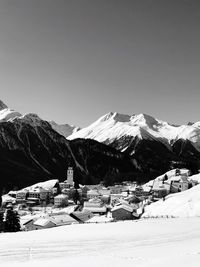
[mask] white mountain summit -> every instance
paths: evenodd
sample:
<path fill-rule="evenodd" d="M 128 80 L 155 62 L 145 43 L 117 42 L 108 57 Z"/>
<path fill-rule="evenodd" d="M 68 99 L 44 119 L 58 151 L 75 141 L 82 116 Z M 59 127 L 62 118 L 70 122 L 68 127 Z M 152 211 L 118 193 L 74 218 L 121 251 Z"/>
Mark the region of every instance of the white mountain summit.
<path fill-rule="evenodd" d="M 0 122 L 4 122 L 9 121 L 11 122 L 15 120 L 23 120 L 23 122 L 28 122 L 35 126 L 40 125 L 42 121 L 40 117 L 36 114 L 32 113 L 25 114 L 23 115 L 20 113 L 11 109 L 0 100 Z M 51 121 L 49 122 L 53 129 L 65 137 L 66 137 L 79 130 L 79 128 L 77 127 L 66 124 L 62 124 L 60 125 L 53 121 Z"/>
<path fill-rule="evenodd" d="M 101 117 L 96 121 L 87 127 L 69 136 L 68 139 L 71 140 L 77 138 L 94 139 L 100 142 L 105 142 L 108 144 L 118 140 L 127 136 L 135 138 L 136 137 L 143 139 L 156 139 L 168 145 L 175 141 L 179 139 L 189 140 L 193 144 L 196 149 L 200 151 L 200 122 L 197 122 L 191 125 L 172 125 L 167 122 L 157 119 L 151 116 L 145 114 L 133 115 L 127 115 L 116 113 L 111 112 Z"/>

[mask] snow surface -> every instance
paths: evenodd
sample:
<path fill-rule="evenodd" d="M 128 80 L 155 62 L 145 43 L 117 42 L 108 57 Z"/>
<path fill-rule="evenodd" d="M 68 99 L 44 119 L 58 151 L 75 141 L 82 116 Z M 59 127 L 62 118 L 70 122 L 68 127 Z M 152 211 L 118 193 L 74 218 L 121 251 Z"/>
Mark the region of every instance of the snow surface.
<path fill-rule="evenodd" d="M 26 232 L 10 233 L 4 233 L 0 234 L 0 262 L 2 267 L 24 267 L 41 266 L 45 267 L 66 266 L 98 267 L 102 266 L 111 267 L 111 266 L 120 267 L 124 266 L 129 267 L 164 267 L 168 266 L 195 267 L 199 266 L 200 258 L 200 218 L 189 218 L 185 219 L 150 219 L 135 221 L 129 221 L 112 223 L 86 224 L 64 226 L 49 229 Z"/>
<path fill-rule="evenodd" d="M 40 182 L 33 185 L 29 186 L 23 189 L 31 190 L 41 187 L 46 190 L 51 190 L 55 185 L 55 184 L 59 182 L 59 180 L 57 179 L 51 179 L 53 180 L 48 180 L 44 182 Z"/>
<path fill-rule="evenodd" d="M 200 123 L 198 122 L 191 125 L 179 125 L 181 126 L 172 125 L 164 121 L 156 119 L 151 116 L 145 114 L 133 115 L 132 116 L 116 113 L 111 112 L 106 114 L 90 125 L 88 127 L 84 128 L 68 137 L 69 141 L 76 138 L 87 138 L 94 139 L 100 142 L 104 142 L 108 140 L 111 142 L 122 137 L 127 136 L 137 137 L 145 139 L 158 139 L 167 145 L 179 139 L 190 140 L 195 147 L 200 151 Z"/>
<path fill-rule="evenodd" d="M 181 192 L 173 194 L 171 194 L 165 197 L 165 200 L 161 200 L 153 203 L 150 205 L 145 207 L 145 212 L 142 217 L 160 217 L 165 216 L 186 217 L 192 217 L 196 216 L 200 217 L 200 184 L 195 186 L 188 190 Z"/>

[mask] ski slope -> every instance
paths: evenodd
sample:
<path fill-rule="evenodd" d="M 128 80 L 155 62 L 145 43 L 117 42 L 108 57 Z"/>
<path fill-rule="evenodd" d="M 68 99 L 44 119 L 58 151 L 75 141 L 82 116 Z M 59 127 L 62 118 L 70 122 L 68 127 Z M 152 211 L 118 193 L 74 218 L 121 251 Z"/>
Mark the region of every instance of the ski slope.
<path fill-rule="evenodd" d="M 97 267 L 102 266 L 109 267 L 113 266 L 118 267 L 147 267 L 186 266 L 195 267 L 199 266 L 200 258 L 200 218 L 178 218 L 174 219 L 149 219 L 137 221 L 129 221 L 112 223 L 73 225 L 29 232 L 9 233 L 4 233 L 0 234 L 0 266 L 25 267 L 40 266 L 45 267 L 66 266 Z"/>

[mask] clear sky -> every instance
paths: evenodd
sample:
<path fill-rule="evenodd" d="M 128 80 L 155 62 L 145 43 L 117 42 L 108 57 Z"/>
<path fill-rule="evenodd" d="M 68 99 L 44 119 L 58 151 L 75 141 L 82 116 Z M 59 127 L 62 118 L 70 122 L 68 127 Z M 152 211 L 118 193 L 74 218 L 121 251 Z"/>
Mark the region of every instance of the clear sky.
<path fill-rule="evenodd" d="M 68 123 L 83 127 L 88 125 L 104 114 L 113 111 L 132 115 L 133 114 L 145 113 L 173 123 L 183 123 L 200 120 L 200 0 L 194 0 L 32 0 L 0 0 L 0 98 L 10 107 L 22 113 L 35 112 L 43 119 L 54 120 L 59 123 Z"/>

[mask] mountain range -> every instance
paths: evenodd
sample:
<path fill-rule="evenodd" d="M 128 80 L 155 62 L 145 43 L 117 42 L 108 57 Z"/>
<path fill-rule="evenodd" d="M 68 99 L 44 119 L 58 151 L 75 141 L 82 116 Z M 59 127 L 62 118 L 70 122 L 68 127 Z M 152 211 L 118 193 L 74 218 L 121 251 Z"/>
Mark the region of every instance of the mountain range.
<path fill-rule="evenodd" d="M 131 173 L 140 172 L 131 157 L 111 147 L 93 140 L 78 139 L 70 141 L 53 129 L 52 124 L 43 120 L 36 114 L 27 114 L 23 115 L 10 109 L 2 102 L 0 102 L 0 180 L 0 189 L 5 188 L 8 190 L 15 187 L 22 188 L 37 182 L 41 182 L 50 179 L 58 179 L 62 181 L 66 179 L 67 168 L 70 166 L 74 167 L 75 173 L 75 183 L 89 184 L 98 183 L 101 181 L 109 182 L 113 179 L 119 179 Z"/>
<path fill-rule="evenodd" d="M 70 140 L 77 138 L 81 138 L 92 139 L 108 144 L 115 144 L 116 147 L 122 151 L 126 151 L 128 149 L 130 153 L 134 153 L 134 150 L 130 151 L 128 142 L 120 142 L 121 139 L 128 139 L 130 140 L 136 138 L 146 140 L 154 140 L 163 144 L 170 149 L 176 141 L 180 140 L 189 141 L 194 147 L 198 151 L 200 151 L 200 122 L 192 123 L 188 125 L 173 125 L 166 122 L 145 114 L 131 115 L 133 116 L 110 112 L 99 119 L 86 128 L 81 129 L 81 130 L 70 135 L 68 138 Z"/>
<path fill-rule="evenodd" d="M 111 184 L 126 180 L 136 180 L 141 183 L 150 180 L 174 167 L 188 167 L 193 173 L 197 173 L 200 168 L 200 123 L 196 123 L 180 126 L 172 125 L 144 114 L 128 116 L 116 113 L 110 113 L 105 115 L 89 126 L 82 129 L 67 124 L 61 125 L 55 123 L 42 120 L 37 114 L 27 114 L 23 115 L 9 108 L 0 100 L 0 169 L 1 173 L 0 188 L 12 189 L 15 185 L 21 188 L 37 182 L 41 182 L 50 179 L 54 179 L 65 180 L 68 166 L 73 166 L 75 170 L 75 182 L 85 184 L 94 184 L 102 181 L 106 184 Z"/>

